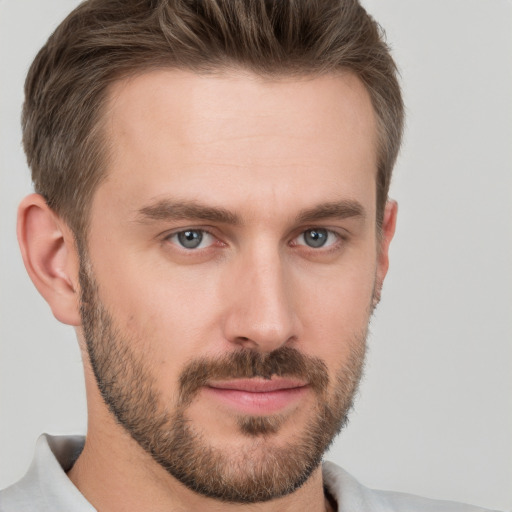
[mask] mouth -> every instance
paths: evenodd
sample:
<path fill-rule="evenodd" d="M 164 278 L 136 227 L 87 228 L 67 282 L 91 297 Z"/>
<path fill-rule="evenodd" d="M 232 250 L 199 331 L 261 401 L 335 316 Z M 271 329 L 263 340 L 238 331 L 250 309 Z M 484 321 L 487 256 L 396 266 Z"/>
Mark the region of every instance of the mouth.
<path fill-rule="evenodd" d="M 265 415 L 279 412 L 298 404 L 310 387 L 308 383 L 302 380 L 293 378 L 278 378 L 268 380 L 260 378 L 225 380 L 227 381 L 212 381 L 203 389 L 209 397 L 223 405 L 240 413 L 254 415 Z"/>

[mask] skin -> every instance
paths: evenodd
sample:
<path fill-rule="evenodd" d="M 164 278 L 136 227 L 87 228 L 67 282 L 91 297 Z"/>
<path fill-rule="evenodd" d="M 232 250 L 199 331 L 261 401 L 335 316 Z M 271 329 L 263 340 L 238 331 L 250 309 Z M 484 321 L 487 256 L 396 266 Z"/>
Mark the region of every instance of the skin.
<path fill-rule="evenodd" d="M 87 245 L 100 299 L 123 332 L 137 342 L 132 349 L 150 365 L 161 399 L 168 404 L 176 403 L 179 373 L 187 363 L 198 357 L 214 358 L 245 347 L 266 353 L 286 345 L 325 362 L 331 383 L 368 325 L 376 290 L 380 290 L 388 267 L 388 248 L 394 232 L 397 208 L 393 201 L 386 205 L 382 235 L 378 237 L 375 221 L 376 136 L 375 117 L 368 94 L 359 80 L 349 73 L 312 78 L 265 81 L 250 74 L 235 71 L 207 77 L 176 70 L 158 70 L 113 84 L 105 117 L 105 134 L 112 146 L 106 179 L 100 184 L 93 199 Z M 78 256 L 70 229 L 35 193 L 24 200 L 19 209 L 19 239 L 28 273 L 60 321 L 75 326 L 84 355 L 89 421 L 86 447 L 68 476 L 92 504 L 102 511 L 146 510 L 149 498 L 152 511 L 218 510 L 313 511 L 326 509 L 320 468 L 294 493 L 268 502 L 249 505 L 227 504 L 194 493 L 166 473 L 115 421 L 100 395 L 85 352 L 79 309 Z M 187 417 L 214 446 L 238 453 L 255 441 L 239 433 L 234 409 L 203 390 L 187 408 Z M 309 389 L 279 409 L 285 419 L 281 427 L 261 444 L 266 449 L 281 446 L 303 430 L 316 397 Z M 178 201 L 222 209 L 237 217 L 238 223 L 189 215 L 172 219 L 161 206 Z M 304 221 L 301 214 L 330 203 L 358 205 L 358 215 L 330 215 Z M 179 245 L 176 233 L 189 228 L 209 231 L 201 248 L 186 251 Z M 329 229 L 329 241 L 323 248 L 308 248 L 302 235 L 309 228 Z"/>

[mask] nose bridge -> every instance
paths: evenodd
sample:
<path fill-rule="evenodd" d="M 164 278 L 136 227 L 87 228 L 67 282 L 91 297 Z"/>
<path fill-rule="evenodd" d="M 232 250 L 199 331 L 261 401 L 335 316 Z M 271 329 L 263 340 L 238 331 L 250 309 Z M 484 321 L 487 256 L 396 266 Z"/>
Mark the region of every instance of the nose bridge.
<path fill-rule="evenodd" d="M 297 321 L 291 300 L 292 296 L 291 283 L 283 257 L 278 247 L 267 244 L 254 245 L 242 255 L 237 270 L 233 276 L 233 284 L 234 292 L 227 323 L 228 328 L 226 334 L 231 341 L 261 351 L 271 351 L 285 344 L 297 335 Z"/>

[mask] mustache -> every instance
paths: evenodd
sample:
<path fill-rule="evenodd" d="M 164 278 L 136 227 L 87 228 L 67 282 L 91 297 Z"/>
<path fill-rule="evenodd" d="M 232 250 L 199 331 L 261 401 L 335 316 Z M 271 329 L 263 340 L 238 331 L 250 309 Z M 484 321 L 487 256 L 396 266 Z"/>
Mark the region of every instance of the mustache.
<path fill-rule="evenodd" d="M 248 349 L 240 350 L 216 359 L 201 358 L 193 361 L 187 365 L 181 374 L 179 383 L 180 395 L 179 400 L 182 405 L 187 405 L 201 389 L 212 380 L 219 380 L 243 378 L 253 378 L 258 377 L 270 380 L 273 376 L 298 378 L 307 382 L 316 393 L 321 394 L 327 389 L 329 378 L 326 365 L 321 359 L 305 355 L 295 348 L 289 347 L 282 347 L 268 353 L 263 353 Z"/>

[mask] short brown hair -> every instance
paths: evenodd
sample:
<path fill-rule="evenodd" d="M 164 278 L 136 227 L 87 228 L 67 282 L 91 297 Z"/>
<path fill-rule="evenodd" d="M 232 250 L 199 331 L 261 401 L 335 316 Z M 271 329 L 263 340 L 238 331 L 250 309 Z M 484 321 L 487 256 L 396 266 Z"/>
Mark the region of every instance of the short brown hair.
<path fill-rule="evenodd" d="M 380 227 L 393 168 L 401 141 L 404 111 L 396 68 L 379 26 L 355 0 L 87 0 L 75 9 L 58 27 L 35 58 L 26 79 L 23 115 L 23 142 L 36 191 L 44 196 L 50 207 L 66 220 L 77 236 L 85 233 L 92 195 L 105 172 L 109 143 L 102 138 L 101 116 L 109 85 L 125 76 L 163 67 L 186 69 L 202 74 L 237 66 L 268 77 L 314 75 L 346 70 L 354 72 L 367 88 L 376 113 L 378 129 L 377 223 Z"/>

